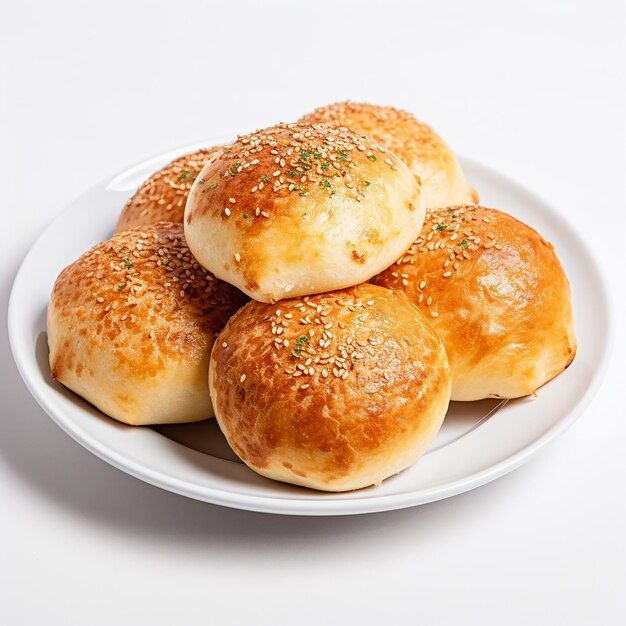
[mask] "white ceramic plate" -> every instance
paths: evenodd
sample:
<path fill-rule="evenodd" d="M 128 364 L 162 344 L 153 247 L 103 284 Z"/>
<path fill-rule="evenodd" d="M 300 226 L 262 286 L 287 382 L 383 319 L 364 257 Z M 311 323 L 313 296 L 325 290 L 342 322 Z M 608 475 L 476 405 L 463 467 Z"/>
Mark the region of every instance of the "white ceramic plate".
<path fill-rule="evenodd" d="M 341 494 L 327 494 L 274 482 L 256 475 L 236 459 L 213 420 L 197 424 L 159 427 L 130 427 L 117 423 L 51 379 L 48 365 L 45 317 L 50 291 L 58 272 L 90 247 L 110 236 L 122 205 L 147 176 L 177 156 L 203 146 L 223 143 L 223 137 L 195 146 L 190 146 L 150 159 L 93 188 L 73 202 L 42 234 L 26 257 L 15 280 L 9 307 L 9 332 L 15 360 L 30 391 L 55 422 L 82 445 L 111 464 L 149 483 L 195 499 L 238 508 L 284 514 L 333 515 L 365 513 L 408 507 L 448 497 L 475 488 L 518 467 L 573 422 L 587 404 L 599 382 L 605 366 L 610 324 L 608 305 L 602 277 L 589 250 L 563 217 L 523 188 L 495 172 L 470 161 L 462 161 L 469 180 L 480 191 L 483 204 L 505 210 L 537 229 L 553 243 L 571 282 L 578 352 L 572 366 L 550 383 L 541 388 L 537 399 L 528 398 L 502 403 L 491 401 L 452 404 L 442 430 L 427 453 L 412 467 L 377 487 Z"/>

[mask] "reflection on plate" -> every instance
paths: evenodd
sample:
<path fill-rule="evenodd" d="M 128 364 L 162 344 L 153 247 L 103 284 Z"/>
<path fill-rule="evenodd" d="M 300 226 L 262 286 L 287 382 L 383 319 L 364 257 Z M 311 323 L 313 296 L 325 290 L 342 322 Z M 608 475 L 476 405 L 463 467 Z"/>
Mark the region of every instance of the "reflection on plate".
<path fill-rule="evenodd" d="M 85 193 L 67 208 L 44 232 L 28 254 L 15 281 L 9 309 L 9 331 L 16 363 L 30 391 L 49 415 L 72 437 L 106 461 L 141 479 L 161 487 L 194 498 L 233 507 L 286 514 L 321 515 L 365 513 L 412 506 L 454 495 L 488 482 L 519 466 L 569 425 L 581 413 L 599 382 L 605 366 L 610 326 L 607 301 L 601 276 L 589 251 L 564 218 L 528 191 L 493 171 L 466 160 L 461 161 L 469 180 L 481 193 L 481 202 L 508 212 L 531 225 L 552 242 L 570 280 L 578 345 L 577 358 L 569 369 L 539 390 L 538 397 L 505 402 L 494 400 L 466 403 L 452 403 L 444 425 L 427 453 L 414 466 L 374 488 L 339 494 L 321 493 L 264 479 L 245 467 L 233 454 L 214 420 L 194 424 L 136 428 L 117 423 L 51 379 L 47 359 L 45 313 L 52 286 L 59 271 L 93 245 L 109 237 L 122 206 L 140 182 L 173 158 L 202 146 L 224 143 L 229 139 L 223 137 L 161 155 L 133 167 Z"/>

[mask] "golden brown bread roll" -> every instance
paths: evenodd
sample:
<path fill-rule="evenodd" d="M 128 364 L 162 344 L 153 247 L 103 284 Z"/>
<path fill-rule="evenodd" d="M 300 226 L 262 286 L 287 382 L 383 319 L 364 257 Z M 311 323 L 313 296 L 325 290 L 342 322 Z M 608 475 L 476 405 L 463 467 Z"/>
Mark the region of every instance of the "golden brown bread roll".
<path fill-rule="evenodd" d="M 569 365 L 575 356 L 576 348 L 571 309 L 569 284 L 552 246 L 530 227 L 501 211 L 480 206 L 471 205 L 429 211 L 420 236 L 403 257 L 373 280 L 376 284 L 404 292 L 426 314 L 445 345 L 452 372 L 452 400 L 476 400 L 487 397 L 514 398 L 530 394 Z"/>
<path fill-rule="evenodd" d="M 376 286 L 366 284 L 339 291 L 286 300 L 274 305 L 251 301 L 232 318 L 216 340 L 210 363 L 209 384 L 217 421 L 234 451 L 252 470 L 273 479 L 327 491 L 346 491 L 376 484 L 411 465 L 426 449 L 438 431 L 447 410 L 450 393 L 449 365 L 441 342 L 424 316 L 405 297 Z"/>
<path fill-rule="evenodd" d="M 220 278 L 231 283 L 257 300 L 269 302 L 289 297 L 338 289 L 363 282 L 386 267 L 405 251 L 419 233 L 423 219 L 419 181 L 399 159 L 370 140 L 357 138 L 352 132 L 323 125 L 282 124 L 241 137 L 206 165 L 191 189 L 185 213 L 185 233 L 191 250 L 200 263 Z"/>
<path fill-rule="evenodd" d="M 459 163 L 451 150 L 431 128 L 415 119 L 410 113 L 390 107 L 348 102 L 342 102 L 321 107 L 302 117 L 299 121 L 306 123 L 326 123 L 349 128 L 360 135 L 367 135 L 396 154 L 422 180 L 422 200 L 424 208 L 435 208 L 478 201 L 478 195 L 467 183 Z"/>
<path fill-rule="evenodd" d="M 208 160 L 214 157 L 221 148 L 216 146 L 179 157 L 166 166 L 156 172 L 147 179 L 125 205 L 118 219 L 115 232 L 120 232 L 140 226 L 144 226 L 165 221 L 169 222 L 182 223 L 184 214 L 185 204 L 192 184 Z"/>
<path fill-rule="evenodd" d="M 133 425 L 198 421 L 213 415 L 208 393 L 207 375 L 210 352 L 216 335 L 230 316 L 248 299 L 233 287 L 216 279 L 196 262 L 185 243 L 182 224 L 162 223 L 121 233 L 91 249 L 61 273 L 54 286 L 48 312 L 48 337 L 52 376 L 57 380 L 115 419 Z"/>

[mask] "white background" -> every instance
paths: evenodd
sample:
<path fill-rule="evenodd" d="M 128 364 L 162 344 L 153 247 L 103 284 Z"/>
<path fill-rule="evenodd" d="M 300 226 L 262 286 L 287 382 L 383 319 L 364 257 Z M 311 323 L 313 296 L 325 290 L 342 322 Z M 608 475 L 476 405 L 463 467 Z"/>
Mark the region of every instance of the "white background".
<path fill-rule="evenodd" d="M 617 369 L 626 349 L 623 327 L 626 188 L 625 10 L 623 2 L 351 2 L 118 2 L 0 2 L 0 171 L 2 175 L 0 297 L 0 624 L 287 624 L 354 623 L 522 625 L 535 624 L 626 624 L 625 445 L 624 375 Z M 607 380 L 583 418 L 527 466 L 474 492 L 415 509 L 359 517 L 316 519 L 281 517 L 223 509 L 166 493 L 119 472 L 88 453 L 59 430 L 29 396 L 12 363 L 6 333 L 6 300 L 18 265 L 39 231 L 77 194 L 128 165 L 162 151 L 209 137 L 293 119 L 315 106 L 346 98 L 405 107 L 433 126 L 455 150 L 523 182 L 568 217 L 598 255 L 614 297 L 618 335 Z"/>

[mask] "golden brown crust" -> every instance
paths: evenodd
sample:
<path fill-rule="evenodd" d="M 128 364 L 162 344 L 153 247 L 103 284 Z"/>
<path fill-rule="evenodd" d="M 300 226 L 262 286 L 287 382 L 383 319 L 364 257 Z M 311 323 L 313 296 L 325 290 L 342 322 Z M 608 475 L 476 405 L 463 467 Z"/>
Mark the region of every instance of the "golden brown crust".
<path fill-rule="evenodd" d="M 421 178 L 423 203 L 426 208 L 433 208 L 478 201 L 478 194 L 467 184 L 460 166 L 454 154 L 441 138 L 427 125 L 419 121 L 409 113 L 392 107 L 350 102 L 340 102 L 319 108 L 301 118 L 299 122 L 310 123 L 326 123 L 349 128 L 358 134 L 366 135 L 387 148 L 404 161 L 411 170 Z"/>
<path fill-rule="evenodd" d="M 178 223 L 183 223 L 185 205 L 191 186 L 206 163 L 220 151 L 222 147 L 212 147 L 179 157 L 166 166 L 151 175 L 128 201 L 121 212 L 114 232 L 120 232 L 143 226 L 154 224 L 164 221 Z"/>
<path fill-rule="evenodd" d="M 201 263 L 217 276 L 237 286 L 257 300 L 270 301 L 345 287 L 363 282 L 389 264 L 407 248 L 418 233 L 423 219 L 418 179 L 396 157 L 370 140 L 358 138 L 351 132 L 326 126 L 281 124 L 241 137 L 207 165 L 191 190 L 185 214 L 185 231 L 191 250 Z"/>
<path fill-rule="evenodd" d="M 449 401 L 449 370 L 443 346 L 428 322 L 407 299 L 382 288 L 367 284 L 339 291 L 283 301 L 275 305 L 250 302 L 230 320 L 214 344 L 210 368 L 210 388 L 218 422 L 233 449 L 252 469 L 271 478 L 328 491 L 343 491 L 380 483 L 383 479 L 404 469 L 422 454 L 440 427 Z"/>
<path fill-rule="evenodd" d="M 245 296 L 233 287 L 216 279 L 193 259 L 184 239 L 182 224 L 163 223 L 120 233 L 91 249 L 61 273 L 54 286 L 48 312 L 48 334 L 52 376 L 116 419 L 132 424 L 196 421 L 213 415 L 207 398 L 207 375 L 209 355 L 216 335 L 230 317 L 246 300 Z"/>
<path fill-rule="evenodd" d="M 534 393 L 536 389 L 562 371 L 573 360 L 576 350 L 568 282 L 551 245 L 530 227 L 501 211 L 480 206 L 470 205 L 429 211 L 419 238 L 399 261 L 373 279 L 374 283 L 403 292 L 426 314 L 443 341 L 450 360 L 453 381 L 452 400 L 474 400 L 486 397 L 518 397 Z"/>

